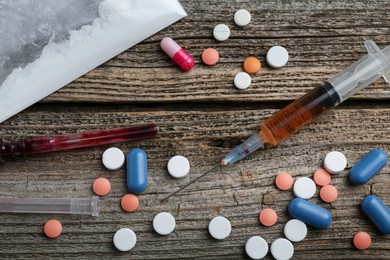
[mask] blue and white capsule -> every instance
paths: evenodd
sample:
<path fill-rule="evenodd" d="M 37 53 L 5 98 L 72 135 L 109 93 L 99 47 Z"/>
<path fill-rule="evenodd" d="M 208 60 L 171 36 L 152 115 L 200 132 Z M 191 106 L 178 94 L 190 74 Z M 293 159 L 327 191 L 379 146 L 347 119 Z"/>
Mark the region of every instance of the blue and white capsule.
<path fill-rule="evenodd" d="M 361 205 L 361 209 L 383 234 L 390 234 L 390 211 L 389 207 L 387 207 L 381 199 L 375 195 L 368 195 L 370 196 L 366 196 Z"/>
<path fill-rule="evenodd" d="M 147 155 L 142 149 L 136 148 L 130 151 L 127 155 L 127 185 L 130 191 L 134 193 L 140 193 L 144 191 L 147 187 Z"/>
<path fill-rule="evenodd" d="M 332 220 L 332 215 L 328 210 L 301 198 L 295 198 L 289 203 L 288 210 L 291 216 L 302 221 L 303 222 L 316 228 L 325 229 L 331 224 Z"/>
<path fill-rule="evenodd" d="M 387 153 L 382 150 L 378 149 L 373 149 L 368 153 L 359 161 L 352 167 L 350 171 L 349 176 L 350 181 L 356 184 L 363 184 L 369 181 L 373 177 L 386 165 L 387 161 Z"/>

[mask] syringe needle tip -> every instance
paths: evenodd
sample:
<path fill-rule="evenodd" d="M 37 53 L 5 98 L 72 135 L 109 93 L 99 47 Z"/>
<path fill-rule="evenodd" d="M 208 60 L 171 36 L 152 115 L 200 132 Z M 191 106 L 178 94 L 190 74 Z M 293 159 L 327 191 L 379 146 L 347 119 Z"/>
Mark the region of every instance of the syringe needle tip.
<path fill-rule="evenodd" d="M 168 200 L 171 197 L 175 195 L 193 183 L 197 181 L 212 171 L 221 166 L 222 165 L 217 165 L 215 166 L 209 170 L 193 180 L 188 183 L 182 187 L 180 188 L 176 191 L 164 198 L 165 199 L 160 200 L 160 202 L 164 202 Z"/>

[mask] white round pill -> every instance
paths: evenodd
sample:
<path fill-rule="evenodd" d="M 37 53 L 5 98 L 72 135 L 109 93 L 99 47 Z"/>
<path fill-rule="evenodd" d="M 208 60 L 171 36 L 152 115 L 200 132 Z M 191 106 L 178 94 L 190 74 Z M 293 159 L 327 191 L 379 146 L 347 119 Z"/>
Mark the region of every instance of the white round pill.
<path fill-rule="evenodd" d="M 285 224 L 284 229 L 284 233 L 287 239 L 288 239 L 293 242 L 299 242 L 305 239 L 305 238 L 307 234 L 307 227 L 305 223 L 297 219 L 291 219 Z"/>
<path fill-rule="evenodd" d="M 125 161 L 125 157 L 122 151 L 119 149 L 115 147 L 111 147 L 104 151 L 103 155 L 102 156 L 102 160 L 103 164 L 107 169 L 115 171 L 115 170 L 119 170 L 123 165 Z"/>
<path fill-rule="evenodd" d="M 266 58 L 268 65 L 274 68 L 280 68 L 286 65 L 288 61 L 289 57 L 289 55 L 287 51 L 284 47 L 280 46 L 275 46 L 271 48 L 270 48 L 267 53 Z"/>
<path fill-rule="evenodd" d="M 237 73 L 234 79 L 234 85 L 239 89 L 246 89 L 250 86 L 251 82 L 251 78 L 249 74 L 245 72 L 240 72 L 238 73 Z"/>
<path fill-rule="evenodd" d="M 234 16 L 234 22 L 239 26 L 245 26 L 249 24 L 251 20 L 251 15 L 248 11 L 244 9 L 237 10 Z"/>
<path fill-rule="evenodd" d="M 190 170 L 190 164 L 188 160 L 188 159 L 183 156 L 178 155 L 173 157 L 169 160 L 169 161 L 167 166 L 169 174 L 173 177 L 176 178 L 182 178 L 188 175 L 188 174 Z"/>
<path fill-rule="evenodd" d="M 216 239 L 217 239 L 221 240 L 226 238 L 230 235 L 231 229 L 231 225 L 229 221 L 229 220 L 224 217 L 220 216 L 216 216 L 218 217 L 214 217 L 210 222 L 208 227 L 210 235 Z"/>
<path fill-rule="evenodd" d="M 115 234 L 113 240 L 114 245 L 118 250 L 123 251 L 128 251 L 132 249 L 135 246 L 137 239 L 135 234 L 131 229 L 127 228 L 120 228 Z"/>
<path fill-rule="evenodd" d="M 156 215 L 153 220 L 153 227 L 156 232 L 161 235 L 167 235 L 171 233 L 172 233 L 175 228 L 175 220 L 173 216 L 170 213 L 166 212 L 161 212 Z"/>
<path fill-rule="evenodd" d="M 292 243 L 288 240 L 284 238 L 277 238 L 271 245 L 271 253 L 273 257 L 277 260 L 287 260 L 291 258 L 293 256 L 294 252 L 294 248 Z"/>
<path fill-rule="evenodd" d="M 299 177 L 295 182 L 293 188 L 293 192 L 295 196 L 304 199 L 309 199 L 314 196 L 314 195 L 316 191 L 316 187 L 315 182 L 311 179 L 307 177 Z"/>
<path fill-rule="evenodd" d="M 258 236 L 252 236 L 252 237 L 248 239 L 245 245 L 245 250 L 248 256 L 252 259 L 261 259 L 266 256 L 266 255 L 268 252 L 268 245 L 267 243 L 262 237 Z"/>
<path fill-rule="evenodd" d="M 224 41 L 228 39 L 230 35 L 230 30 L 228 26 L 224 24 L 218 24 L 218 25 L 214 27 L 213 34 L 215 39 L 219 41 Z"/>
<path fill-rule="evenodd" d="M 325 169 L 329 172 L 333 174 L 336 174 L 341 172 L 346 168 L 347 164 L 347 160 L 345 156 L 341 152 L 335 151 L 331 151 L 333 152 L 329 152 L 325 157 L 324 164 Z"/>

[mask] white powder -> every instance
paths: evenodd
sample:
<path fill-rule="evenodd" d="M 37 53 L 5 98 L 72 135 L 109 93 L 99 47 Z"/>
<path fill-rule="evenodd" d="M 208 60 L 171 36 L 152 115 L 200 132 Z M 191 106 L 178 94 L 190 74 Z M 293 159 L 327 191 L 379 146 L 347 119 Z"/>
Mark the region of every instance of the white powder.
<path fill-rule="evenodd" d="M 78 30 L 69 32 L 70 36 L 68 40 L 58 43 L 52 42 L 44 47 L 39 58 L 22 68 L 14 69 L 0 87 L 0 123 L 62 87 L 113 57 L 185 16 L 186 14 L 177 0 L 106 0 L 99 4 L 99 17 L 93 20 L 92 24 L 84 26 Z"/>

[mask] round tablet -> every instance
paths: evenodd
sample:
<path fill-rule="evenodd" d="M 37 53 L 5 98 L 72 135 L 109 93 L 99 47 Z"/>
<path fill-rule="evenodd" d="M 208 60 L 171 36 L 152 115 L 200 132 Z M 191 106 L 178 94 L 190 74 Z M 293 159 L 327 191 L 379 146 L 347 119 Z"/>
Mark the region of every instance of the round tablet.
<path fill-rule="evenodd" d="M 251 74 L 255 74 L 260 71 L 261 67 L 261 61 L 254 57 L 249 57 L 247 58 L 246 58 L 243 64 L 243 68 L 246 73 Z"/>
<path fill-rule="evenodd" d="M 139 200 L 137 196 L 133 194 L 127 194 L 123 196 L 121 200 L 121 206 L 124 211 L 128 212 L 132 212 L 136 210 L 138 208 L 139 204 Z"/>
<path fill-rule="evenodd" d="M 320 190 L 320 197 L 324 202 L 328 202 L 329 203 L 333 202 L 337 199 L 338 195 L 338 191 L 337 190 L 334 186 L 330 185 L 324 185 Z"/>
<path fill-rule="evenodd" d="M 228 26 L 224 24 L 219 24 L 214 28 L 213 33 L 214 38 L 219 41 L 224 41 L 228 39 L 230 35 L 230 30 Z"/>
<path fill-rule="evenodd" d="M 244 9 L 237 10 L 234 16 L 234 22 L 239 26 L 245 26 L 249 24 L 251 20 L 251 15 L 248 11 Z"/>
<path fill-rule="evenodd" d="M 93 183 L 92 188 L 95 194 L 100 195 L 98 196 L 103 196 L 109 193 L 111 188 L 111 184 L 109 180 L 105 178 L 97 178 Z"/>
<path fill-rule="evenodd" d="M 154 217 L 153 222 L 153 227 L 156 232 L 161 235 L 167 235 L 171 233 L 172 233 L 175 228 L 175 220 L 173 216 L 169 213 L 165 212 L 161 212 Z"/>
<path fill-rule="evenodd" d="M 231 230 L 231 225 L 229 221 L 229 220 L 224 217 L 220 216 L 216 216 L 218 217 L 214 217 L 210 222 L 208 227 L 210 235 L 214 238 L 220 240 L 227 238 L 230 234 Z"/>
<path fill-rule="evenodd" d="M 347 165 L 347 160 L 345 156 L 341 152 L 335 151 L 331 151 L 333 152 L 329 152 L 325 157 L 324 164 L 325 169 L 330 173 L 335 174 L 342 172 L 346 167 Z"/>
<path fill-rule="evenodd" d="M 115 234 L 113 238 L 113 241 L 114 245 L 118 250 L 123 251 L 128 251 L 132 249 L 135 245 L 137 240 L 136 235 L 131 229 L 127 228 L 120 228 Z"/>
<path fill-rule="evenodd" d="M 188 174 L 190 170 L 190 164 L 187 158 L 186 158 L 182 156 L 178 155 L 173 157 L 169 160 L 169 161 L 167 166 L 169 174 L 173 177 L 176 178 L 182 178 L 188 175 Z"/>
<path fill-rule="evenodd" d="M 214 65 L 218 62 L 219 58 L 219 54 L 217 50 L 213 48 L 207 48 L 202 52 L 202 56 L 201 57 L 203 62 L 207 65 L 212 66 L 210 65 Z"/>
<path fill-rule="evenodd" d="M 371 244 L 371 237 L 368 233 L 364 232 L 361 231 L 361 232 L 356 233 L 353 239 L 353 243 L 356 248 L 360 250 L 366 250 Z"/>
<path fill-rule="evenodd" d="M 265 226 L 270 226 L 274 225 L 277 221 L 278 217 L 276 213 L 273 209 L 269 208 L 266 208 L 262 210 L 259 215 L 259 219 L 262 225 L 263 224 Z"/>
<path fill-rule="evenodd" d="M 285 172 L 283 172 L 278 174 L 275 180 L 276 186 L 281 190 L 288 190 L 292 188 L 294 182 L 293 177 L 289 174 Z"/>
<path fill-rule="evenodd" d="M 246 89 L 250 86 L 251 82 L 251 78 L 250 75 L 244 72 L 240 72 L 238 73 L 237 73 L 234 79 L 234 85 L 239 89 Z"/>
<path fill-rule="evenodd" d="M 275 46 L 271 48 L 270 48 L 267 53 L 266 58 L 268 65 L 274 68 L 281 68 L 287 64 L 289 57 L 289 55 L 287 51 L 284 47 L 280 46 Z"/>
<path fill-rule="evenodd" d="M 63 228 L 62 229 L 62 225 L 58 220 L 54 220 L 54 219 L 46 222 L 44 226 L 44 232 L 47 237 L 51 238 L 55 238 L 59 236 L 62 232 Z"/>
<path fill-rule="evenodd" d="M 324 186 L 330 183 L 331 179 L 331 175 L 324 169 L 319 169 L 314 173 L 313 178 L 315 183 L 319 186 Z"/>
<path fill-rule="evenodd" d="M 293 187 L 293 191 L 295 196 L 304 199 L 309 199 L 314 196 L 314 195 L 316 191 L 316 186 L 313 180 L 307 177 L 299 177 L 295 182 Z"/>
<path fill-rule="evenodd" d="M 307 234 L 307 227 L 305 223 L 297 219 L 291 219 L 285 224 L 284 229 L 284 233 L 287 239 L 288 239 L 293 242 L 299 242 L 305 239 L 305 238 Z"/>
<path fill-rule="evenodd" d="M 252 237 L 248 239 L 245 245 L 245 250 L 248 256 L 252 259 L 261 259 L 266 256 L 266 255 L 268 252 L 268 245 L 267 243 L 262 237 L 258 236 L 252 236 Z"/>
<path fill-rule="evenodd" d="M 102 156 L 102 160 L 103 164 L 107 169 L 112 170 L 118 170 L 123 166 L 125 159 L 125 157 L 122 151 L 119 149 L 115 147 L 111 147 L 106 150 L 105 151 Z"/>
<path fill-rule="evenodd" d="M 273 257 L 277 260 L 287 260 L 291 258 L 293 256 L 294 252 L 294 248 L 292 243 L 288 240 L 284 238 L 277 238 L 271 245 L 271 253 Z"/>

